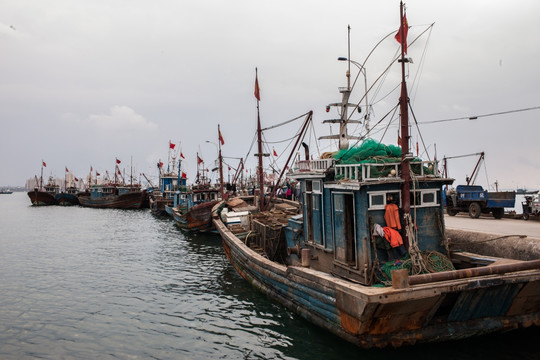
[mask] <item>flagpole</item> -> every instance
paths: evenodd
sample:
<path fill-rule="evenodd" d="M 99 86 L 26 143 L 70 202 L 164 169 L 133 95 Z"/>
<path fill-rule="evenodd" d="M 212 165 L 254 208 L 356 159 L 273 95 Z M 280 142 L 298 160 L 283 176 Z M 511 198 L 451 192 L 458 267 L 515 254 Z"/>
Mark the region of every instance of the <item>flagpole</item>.
<path fill-rule="evenodd" d="M 256 67 L 256 75 L 255 94 L 257 101 L 257 128 L 258 150 L 258 170 L 259 192 L 259 207 L 260 211 L 264 211 L 265 207 L 264 196 L 264 185 L 263 162 L 262 134 L 260 118 L 260 110 L 259 106 L 260 98 L 260 90 L 258 84 L 258 70 Z"/>
<path fill-rule="evenodd" d="M 401 169 L 402 177 L 404 181 L 402 185 L 402 204 L 403 212 L 407 215 L 410 211 L 410 171 L 408 154 L 409 156 L 409 135 L 408 112 L 408 96 L 405 75 L 405 63 L 409 61 L 405 57 L 405 41 L 404 6 L 403 1 L 400 4 L 400 32 L 401 54 L 401 58 L 400 58 L 402 74 L 400 102 L 401 124 L 401 134 L 402 162 Z"/>
<path fill-rule="evenodd" d="M 218 123 L 218 145 L 219 155 L 218 153 L 219 159 L 219 163 L 220 183 L 220 189 L 221 199 L 224 200 L 224 193 L 223 180 L 224 182 L 223 176 L 222 157 L 221 146 L 223 138 L 222 137 L 220 130 L 220 126 Z"/>

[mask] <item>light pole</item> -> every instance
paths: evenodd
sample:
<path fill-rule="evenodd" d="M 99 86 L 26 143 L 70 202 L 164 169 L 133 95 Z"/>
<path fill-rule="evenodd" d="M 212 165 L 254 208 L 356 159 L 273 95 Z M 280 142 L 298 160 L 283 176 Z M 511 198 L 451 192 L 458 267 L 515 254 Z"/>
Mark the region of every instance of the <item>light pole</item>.
<path fill-rule="evenodd" d="M 348 61 L 348 63 L 351 63 L 358 67 L 360 72 L 364 75 L 365 91 L 364 97 L 365 99 L 366 113 L 364 117 L 365 128 L 368 136 L 369 136 L 369 106 L 367 94 L 367 76 L 365 67 L 357 62 L 349 59 L 346 57 L 338 57 L 338 61 Z M 356 78 L 352 86 L 348 90 L 352 90 L 356 82 Z"/>

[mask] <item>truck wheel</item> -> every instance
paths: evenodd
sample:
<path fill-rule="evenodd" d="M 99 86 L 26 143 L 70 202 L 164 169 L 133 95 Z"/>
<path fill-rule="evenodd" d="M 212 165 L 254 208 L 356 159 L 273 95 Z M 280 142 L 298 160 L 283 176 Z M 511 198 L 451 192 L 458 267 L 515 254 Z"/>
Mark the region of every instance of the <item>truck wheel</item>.
<path fill-rule="evenodd" d="M 523 212 L 522 217 L 524 220 L 528 220 L 529 218 L 529 213 L 524 213 Z"/>
<path fill-rule="evenodd" d="M 458 212 L 457 210 L 453 209 L 447 209 L 447 214 L 450 216 L 455 216 Z"/>
<path fill-rule="evenodd" d="M 469 216 L 474 219 L 479 218 L 481 213 L 481 208 L 479 204 L 475 202 L 474 202 L 470 204 L 469 209 Z"/>
<path fill-rule="evenodd" d="M 495 219 L 501 219 L 503 217 L 504 213 L 504 208 L 496 208 L 492 209 L 492 214 Z"/>

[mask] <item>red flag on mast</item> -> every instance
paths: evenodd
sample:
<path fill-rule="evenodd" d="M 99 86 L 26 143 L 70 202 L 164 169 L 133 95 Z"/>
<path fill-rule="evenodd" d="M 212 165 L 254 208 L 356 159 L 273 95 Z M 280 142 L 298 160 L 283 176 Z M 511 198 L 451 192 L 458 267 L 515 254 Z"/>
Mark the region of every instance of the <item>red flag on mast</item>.
<path fill-rule="evenodd" d="M 406 18 L 406 14 L 403 15 L 402 23 L 398 31 L 395 36 L 396 41 L 401 44 L 402 34 L 403 31 L 403 48 L 405 53 L 407 53 L 407 43 L 408 23 Z"/>
<path fill-rule="evenodd" d="M 175 144 L 170 141 L 169 142 L 170 149 L 174 149 L 175 148 Z"/>
<path fill-rule="evenodd" d="M 219 136 L 219 140 L 222 146 L 223 144 L 224 146 L 224 140 L 220 131 L 221 130 L 218 130 Z"/>
<path fill-rule="evenodd" d="M 116 159 L 116 163 L 119 164 L 122 162 L 117 158 Z"/>
<path fill-rule="evenodd" d="M 42 162 L 42 166 L 45 167 L 47 166 L 45 162 L 43 160 Z"/>
<path fill-rule="evenodd" d="M 278 155 L 276 151 L 275 150 L 274 148 L 273 150 L 273 155 L 276 157 L 278 157 Z"/>
<path fill-rule="evenodd" d="M 198 165 L 202 163 L 203 163 L 203 161 L 197 154 L 197 163 Z"/>
<path fill-rule="evenodd" d="M 185 160 L 185 158 L 182 152 L 181 151 L 180 156 L 183 160 L 184 158 Z"/>
<path fill-rule="evenodd" d="M 69 173 L 69 171 L 67 167 L 65 167 L 65 172 Z"/>
<path fill-rule="evenodd" d="M 184 172 L 182 172 L 182 177 L 183 179 L 187 179 L 187 174 Z"/>
<path fill-rule="evenodd" d="M 260 101 L 260 90 L 258 80 L 257 72 L 256 71 L 255 87 L 254 94 L 257 100 Z"/>

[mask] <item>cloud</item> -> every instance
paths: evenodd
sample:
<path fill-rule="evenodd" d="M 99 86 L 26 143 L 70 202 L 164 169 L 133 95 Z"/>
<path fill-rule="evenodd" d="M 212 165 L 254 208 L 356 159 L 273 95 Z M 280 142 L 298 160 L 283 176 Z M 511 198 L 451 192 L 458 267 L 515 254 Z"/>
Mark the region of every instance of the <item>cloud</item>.
<path fill-rule="evenodd" d="M 157 124 L 147 120 L 141 115 L 136 113 L 131 107 L 116 105 L 110 108 L 109 114 L 101 114 L 91 115 L 87 118 L 91 125 L 102 129 L 115 130 L 125 129 L 126 130 L 154 130 L 158 128 Z"/>

